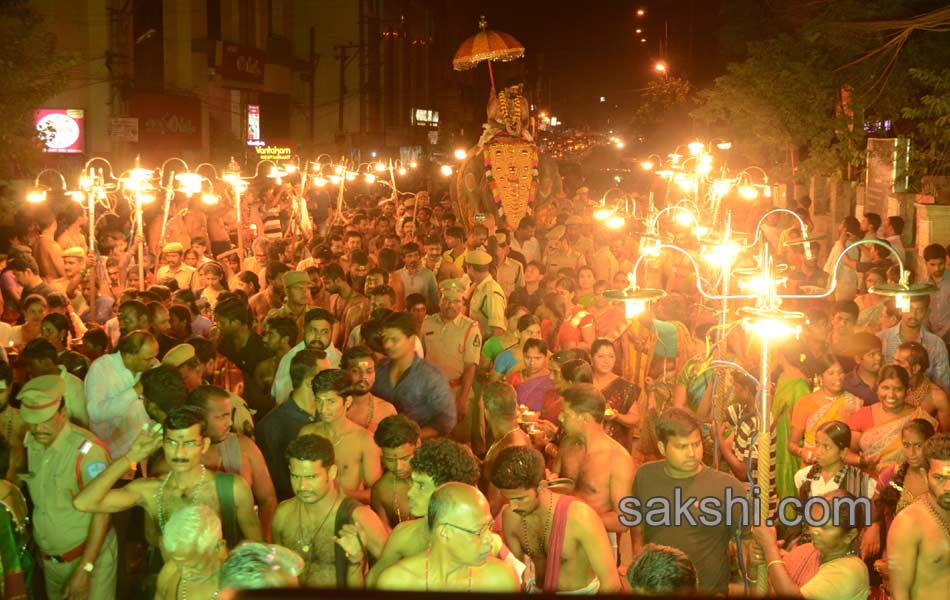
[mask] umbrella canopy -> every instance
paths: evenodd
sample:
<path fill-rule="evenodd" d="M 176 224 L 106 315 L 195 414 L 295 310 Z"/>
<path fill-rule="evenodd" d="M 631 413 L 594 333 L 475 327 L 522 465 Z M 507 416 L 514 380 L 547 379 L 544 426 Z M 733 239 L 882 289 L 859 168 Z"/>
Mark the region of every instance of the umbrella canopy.
<path fill-rule="evenodd" d="M 483 61 L 489 61 L 489 71 L 492 78 L 492 86 L 494 87 L 493 74 L 492 76 L 490 61 L 510 61 L 524 56 L 524 46 L 512 36 L 502 32 L 487 30 L 487 21 L 483 15 L 479 22 L 479 32 L 464 41 L 458 49 L 453 59 L 453 68 L 459 71 L 472 69 Z"/>

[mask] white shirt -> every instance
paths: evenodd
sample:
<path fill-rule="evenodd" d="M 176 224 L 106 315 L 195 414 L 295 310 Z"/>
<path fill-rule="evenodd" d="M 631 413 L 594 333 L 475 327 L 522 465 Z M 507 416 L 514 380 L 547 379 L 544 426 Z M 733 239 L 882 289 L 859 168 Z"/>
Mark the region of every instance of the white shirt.
<path fill-rule="evenodd" d="M 92 363 L 85 379 L 86 404 L 91 431 L 108 446 L 113 457 L 123 456 L 129 449 L 142 427 L 150 422 L 142 400 L 134 388 L 140 377 L 140 373 L 133 375 L 124 364 L 120 353 L 103 355 Z"/>
<path fill-rule="evenodd" d="M 826 493 L 839 489 L 834 477 L 825 482 L 820 475 L 817 480 L 812 480 L 810 491 L 811 497 L 821 496 Z M 800 489 L 806 479 L 812 465 L 809 465 L 796 472 L 794 476 L 794 481 L 797 489 Z M 867 489 L 864 496 L 868 498 L 873 498 L 876 485 L 876 480 L 869 477 L 867 483 Z"/>
<path fill-rule="evenodd" d="M 540 245 L 537 239 L 533 236 L 527 240 L 522 245 L 514 235 L 510 235 L 510 244 L 511 248 L 521 253 L 525 258 L 528 263 L 533 262 L 541 262 L 541 254 Z"/>
<path fill-rule="evenodd" d="M 271 389 L 271 394 L 278 406 L 287 400 L 292 392 L 293 388 L 290 372 L 291 361 L 295 355 L 306 347 L 305 341 L 302 341 L 290 349 L 280 360 Z M 326 349 L 327 356 L 333 368 L 339 368 L 342 353 L 332 345 Z"/>
<path fill-rule="evenodd" d="M 900 257 L 901 261 L 907 266 L 906 261 L 906 256 L 905 249 L 902 243 L 901 236 L 897 235 L 893 236 L 887 237 L 885 239 L 894 249 Z"/>

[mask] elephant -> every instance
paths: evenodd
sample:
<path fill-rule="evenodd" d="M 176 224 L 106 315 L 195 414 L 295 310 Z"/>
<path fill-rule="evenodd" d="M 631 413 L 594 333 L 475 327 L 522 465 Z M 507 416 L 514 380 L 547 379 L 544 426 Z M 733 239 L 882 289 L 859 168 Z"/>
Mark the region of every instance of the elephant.
<path fill-rule="evenodd" d="M 561 180 L 556 161 L 540 153 L 535 145 L 520 139 L 499 136 L 469 156 L 459 167 L 456 199 L 463 225 L 468 228 L 481 218 L 476 215 L 485 215 L 485 220 L 513 231 L 525 215 L 538 213 L 552 202 L 562 191 Z"/>
<path fill-rule="evenodd" d="M 537 215 L 561 193 L 561 182 L 556 162 L 543 154 L 528 131 L 528 103 L 523 94 L 523 84 L 505 86 L 498 94 L 492 89 L 487 106 L 488 121 L 481 139 L 460 166 L 454 193 L 463 226 L 470 228 L 477 220 L 486 223 L 491 231 L 500 226 L 514 230 L 525 215 Z"/>

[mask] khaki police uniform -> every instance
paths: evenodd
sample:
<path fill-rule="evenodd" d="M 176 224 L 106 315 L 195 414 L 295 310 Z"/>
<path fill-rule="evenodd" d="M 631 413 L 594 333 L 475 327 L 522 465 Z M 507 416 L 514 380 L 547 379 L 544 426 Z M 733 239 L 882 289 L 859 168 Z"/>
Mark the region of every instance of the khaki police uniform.
<path fill-rule="evenodd" d="M 29 471 L 24 477 L 34 504 L 32 519 L 34 539 L 39 549 L 48 598 L 63 598 L 65 589 L 75 569 L 82 568 L 81 558 L 94 514 L 77 511 L 72 504 L 73 498 L 93 479 L 106 469 L 111 459 L 106 447 L 89 431 L 67 422 L 49 447 L 39 443 L 30 432 L 25 439 Z M 39 423 L 53 417 L 61 402 L 64 385 L 57 375 L 39 377 L 28 382 L 19 395 L 22 403 L 21 413 L 28 423 Z M 97 600 L 116 598 L 116 566 L 117 542 L 114 530 L 109 530 L 91 573 L 89 597 Z M 32 383 L 54 377 L 60 384 L 50 383 L 52 392 L 41 392 L 36 388 L 47 383 Z"/>
<path fill-rule="evenodd" d="M 545 255 L 545 266 L 549 276 L 557 276 L 558 271 L 563 268 L 568 268 L 575 270 L 581 266 L 585 265 L 586 261 L 583 255 L 572 248 L 562 251 L 559 243 L 565 232 L 564 226 L 556 226 L 547 234 L 547 247 Z"/>
<path fill-rule="evenodd" d="M 486 337 L 490 337 L 492 326 L 506 331 L 507 325 L 505 315 L 507 300 L 503 290 L 496 280 L 489 274 L 483 281 L 475 286 L 470 300 L 468 316 L 478 322 L 480 330 Z M 467 264 L 486 266 L 491 263 L 491 256 L 485 252 L 479 251 L 472 251 L 467 256 Z"/>
<path fill-rule="evenodd" d="M 453 320 L 446 320 L 440 312 L 424 318 L 420 333 L 425 351 L 426 360 L 436 366 L 447 379 L 457 401 L 462 389 L 462 378 L 466 365 L 479 365 L 482 340 L 479 324 L 473 319 L 462 314 L 457 315 Z M 480 439 L 482 416 L 480 399 L 474 380 L 465 409 L 465 415 L 456 425 L 450 437 L 462 443 L 470 443 L 474 439 Z M 466 286 L 461 279 L 445 280 L 440 286 L 440 292 L 443 297 L 450 296 L 461 299 Z"/>
<path fill-rule="evenodd" d="M 196 271 L 195 268 L 181 262 L 178 268 L 173 271 L 167 264 L 161 266 L 156 273 L 156 280 L 160 280 L 169 277 L 174 278 L 177 282 L 181 290 L 190 289 L 193 277 Z M 165 245 L 162 251 L 163 254 L 174 253 L 184 254 L 184 245 L 178 242 L 173 242 Z"/>

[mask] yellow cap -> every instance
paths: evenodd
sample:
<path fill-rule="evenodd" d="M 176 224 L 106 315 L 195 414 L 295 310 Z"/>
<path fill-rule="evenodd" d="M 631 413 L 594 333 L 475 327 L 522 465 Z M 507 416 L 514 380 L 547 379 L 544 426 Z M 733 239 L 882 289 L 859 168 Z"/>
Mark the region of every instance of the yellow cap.
<path fill-rule="evenodd" d="M 457 299 L 463 296 L 467 288 L 467 287 L 463 279 L 447 279 L 439 282 L 439 292 L 443 297 L 451 299 Z"/>
<path fill-rule="evenodd" d="M 465 254 L 465 263 L 480 266 L 490 265 L 492 261 L 491 255 L 486 252 L 479 250 L 472 250 Z"/>
<path fill-rule="evenodd" d="M 310 279 L 306 272 L 298 271 L 291 271 L 284 274 L 282 279 L 285 289 L 289 288 L 295 285 L 301 285 L 310 286 Z"/>
<path fill-rule="evenodd" d="M 75 258 L 84 259 L 86 255 L 85 250 L 81 247 L 75 246 L 63 250 L 61 254 L 62 258 Z"/>
<path fill-rule="evenodd" d="M 67 385 L 60 375 L 44 375 L 29 380 L 22 388 L 17 397 L 21 401 L 20 413 L 25 423 L 34 424 L 42 423 L 53 417 L 59 408 Z"/>
<path fill-rule="evenodd" d="M 184 364 L 196 356 L 195 348 L 190 344 L 184 343 L 175 346 L 168 351 L 162 360 L 162 365 L 177 368 Z"/>
<path fill-rule="evenodd" d="M 184 248 L 182 244 L 178 242 L 171 242 L 166 244 L 163 248 L 162 253 L 184 253 Z"/>

